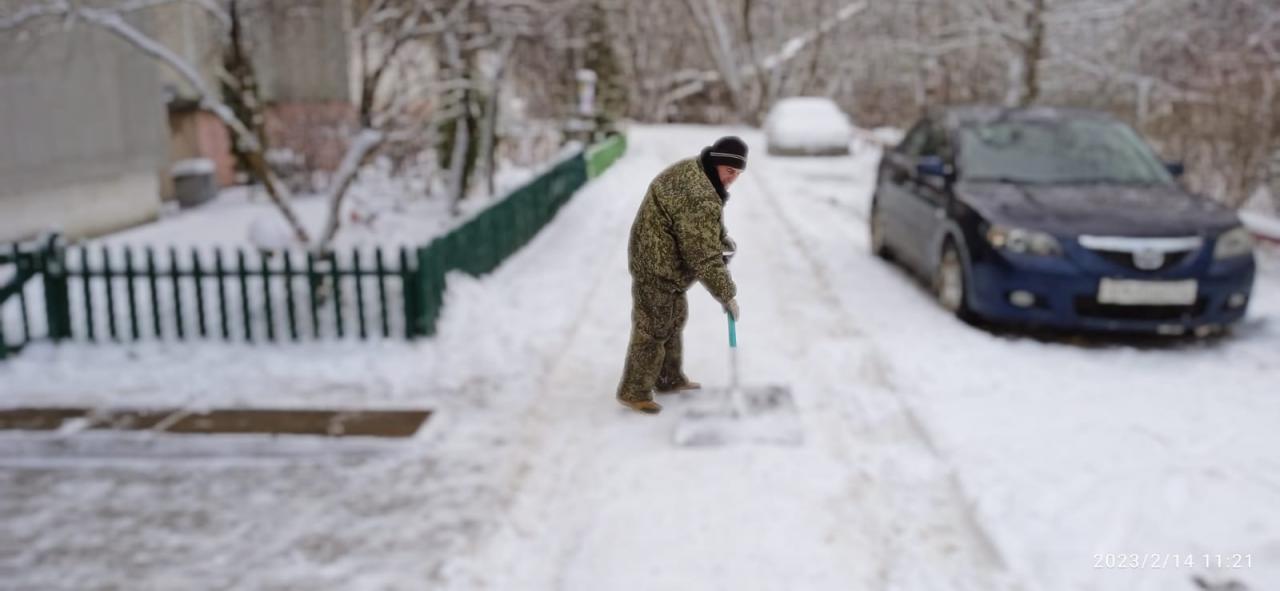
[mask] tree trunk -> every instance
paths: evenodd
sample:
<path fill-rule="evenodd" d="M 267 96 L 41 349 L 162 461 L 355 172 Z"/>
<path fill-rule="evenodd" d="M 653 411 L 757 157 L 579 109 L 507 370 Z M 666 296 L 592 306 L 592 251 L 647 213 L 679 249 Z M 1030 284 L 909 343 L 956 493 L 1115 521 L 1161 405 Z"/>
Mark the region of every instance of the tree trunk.
<path fill-rule="evenodd" d="M 1023 54 L 1021 58 L 1022 73 L 1022 83 L 1017 105 L 1024 107 L 1032 105 L 1040 98 L 1040 67 L 1043 57 L 1045 34 L 1045 0 L 1031 0 L 1031 9 L 1027 16 L 1027 28 L 1030 38 L 1028 42 L 1022 45 Z"/>
<path fill-rule="evenodd" d="M 488 195 L 492 196 L 496 193 L 495 182 L 496 167 L 495 162 L 497 121 L 502 83 L 505 77 L 507 64 L 515 43 L 514 37 L 506 37 L 498 53 L 498 63 L 489 85 L 489 93 L 484 111 L 484 118 L 480 132 L 480 141 L 479 156 L 482 160 L 482 176 L 486 179 Z"/>
<path fill-rule="evenodd" d="M 703 40 L 709 55 L 715 63 L 720 80 L 724 83 L 731 107 L 735 113 L 742 113 L 741 80 L 736 62 L 732 54 L 733 50 L 728 28 L 724 21 L 716 0 L 687 0 L 686 5 L 698 24 L 699 35 Z"/>
<path fill-rule="evenodd" d="M 449 161 L 449 197 L 454 206 L 456 212 L 465 196 L 467 171 L 468 167 L 467 158 L 470 147 L 470 90 L 464 90 L 461 94 L 460 102 L 462 111 L 455 120 L 454 125 L 452 144 L 452 151 Z"/>
<path fill-rule="evenodd" d="M 755 71 L 755 77 L 757 88 L 757 95 L 754 104 L 752 123 L 759 123 L 763 120 L 766 110 L 771 106 L 773 95 L 770 77 L 764 66 L 758 50 L 752 22 L 752 10 L 755 0 L 743 0 L 742 15 L 744 23 L 744 37 Z"/>
<path fill-rule="evenodd" d="M 333 176 L 332 182 L 326 196 L 326 201 L 329 205 L 328 220 L 321 238 L 315 249 L 321 255 L 327 254 L 341 226 L 342 207 L 349 188 L 358 175 L 359 171 L 385 140 L 385 134 L 365 127 L 351 142 L 340 166 Z"/>

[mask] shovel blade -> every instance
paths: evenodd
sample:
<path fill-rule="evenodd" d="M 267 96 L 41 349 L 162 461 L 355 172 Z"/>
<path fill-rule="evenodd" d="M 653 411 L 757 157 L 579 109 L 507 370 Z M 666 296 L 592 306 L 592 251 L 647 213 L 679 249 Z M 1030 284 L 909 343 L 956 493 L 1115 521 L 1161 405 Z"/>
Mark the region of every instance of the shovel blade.
<path fill-rule="evenodd" d="M 691 406 L 677 424 L 674 434 L 674 442 L 681 447 L 710 447 L 743 444 L 758 444 L 794 446 L 803 444 L 803 433 L 794 401 L 789 389 L 781 386 L 741 388 L 736 391 L 707 391 L 681 396 L 691 401 Z"/>

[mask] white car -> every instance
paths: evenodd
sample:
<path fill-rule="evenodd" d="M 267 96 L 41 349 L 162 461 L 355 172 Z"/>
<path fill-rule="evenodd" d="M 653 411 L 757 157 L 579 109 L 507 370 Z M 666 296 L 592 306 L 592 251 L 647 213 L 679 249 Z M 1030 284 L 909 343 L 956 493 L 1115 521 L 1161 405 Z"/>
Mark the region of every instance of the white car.
<path fill-rule="evenodd" d="M 854 128 L 845 114 L 831 99 L 820 97 L 795 97 L 781 100 L 772 108 L 765 122 L 765 130 L 768 153 L 772 155 L 849 155 Z"/>

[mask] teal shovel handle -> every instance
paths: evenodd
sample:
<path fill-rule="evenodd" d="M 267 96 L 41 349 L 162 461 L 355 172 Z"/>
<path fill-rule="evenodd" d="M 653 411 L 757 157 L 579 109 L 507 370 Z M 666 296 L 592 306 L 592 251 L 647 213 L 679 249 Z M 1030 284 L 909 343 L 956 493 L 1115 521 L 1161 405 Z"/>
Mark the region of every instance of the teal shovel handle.
<path fill-rule="evenodd" d="M 736 323 L 733 315 L 726 312 L 726 315 L 728 319 L 729 343 L 731 348 L 737 348 Z"/>

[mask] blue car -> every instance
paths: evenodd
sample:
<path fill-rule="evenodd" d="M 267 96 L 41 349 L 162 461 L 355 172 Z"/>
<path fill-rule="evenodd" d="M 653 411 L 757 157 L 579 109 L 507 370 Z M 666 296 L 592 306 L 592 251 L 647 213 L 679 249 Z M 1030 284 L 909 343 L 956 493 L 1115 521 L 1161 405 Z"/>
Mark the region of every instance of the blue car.
<path fill-rule="evenodd" d="M 931 111 L 909 131 L 900 145 L 885 152 L 879 167 L 870 219 L 872 248 L 877 255 L 896 261 L 928 281 L 940 305 L 959 316 L 1001 324 L 1093 331 L 1209 336 L 1242 320 L 1249 304 L 1255 272 L 1252 239 L 1232 210 L 1183 189 L 1176 180 L 1182 165 L 1163 163 L 1130 127 L 1104 114 L 1089 111 L 1037 108 L 953 107 Z"/>

